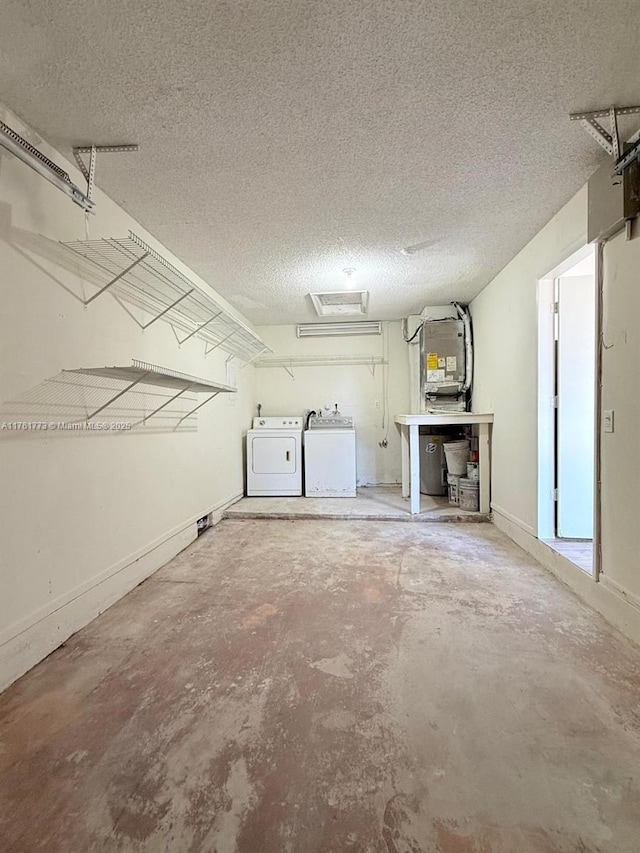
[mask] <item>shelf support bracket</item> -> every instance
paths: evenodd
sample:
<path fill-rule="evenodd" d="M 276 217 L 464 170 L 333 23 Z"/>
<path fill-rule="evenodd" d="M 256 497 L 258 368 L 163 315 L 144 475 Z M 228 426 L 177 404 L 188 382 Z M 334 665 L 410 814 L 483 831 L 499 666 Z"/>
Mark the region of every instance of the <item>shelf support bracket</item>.
<path fill-rule="evenodd" d="M 150 321 L 142 326 L 143 331 L 160 319 L 164 316 L 186 298 L 195 290 L 192 287 L 190 290 L 183 294 L 176 300 L 159 314 Z"/>
<path fill-rule="evenodd" d="M 640 106 L 622 107 L 618 108 L 613 105 L 607 109 L 575 113 L 571 113 L 569 117 L 571 121 L 579 121 L 586 131 L 600 144 L 603 149 L 618 162 L 620 155 L 620 144 L 617 120 L 619 116 L 636 114 L 640 113 Z M 597 119 L 605 117 L 609 118 L 611 132 L 607 132 Z"/>
<path fill-rule="evenodd" d="M 178 393 L 174 395 L 168 400 L 154 410 L 154 411 L 147 415 L 139 421 L 136 422 L 135 426 L 138 426 L 140 424 L 146 424 L 147 420 L 148 420 L 169 405 L 186 392 L 193 386 L 187 385 L 185 388 L 181 389 Z"/>
<path fill-rule="evenodd" d="M 74 147 L 73 152 L 76 162 L 87 182 L 87 198 L 92 200 L 93 193 L 95 186 L 95 174 L 97 155 L 99 153 L 129 153 L 138 151 L 138 144 L 121 144 L 123 145 L 84 146 Z M 81 155 L 83 154 L 90 154 L 90 159 L 89 166 L 86 165 Z"/>
<path fill-rule="evenodd" d="M 616 110 L 614 106 L 611 106 L 610 111 L 610 120 L 612 143 L 612 152 L 615 160 L 617 161 L 620 155 L 620 144 L 619 133 Z"/>
<path fill-rule="evenodd" d="M 149 253 L 146 253 L 138 258 L 124 270 L 84 302 L 85 306 L 91 303 L 95 299 L 107 290 L 114 284 L 128 274 L 132 269 L 146 258 Z"/>
<path fill-rule="evenodd" d="M 189 334 L 182 340 L 178 340 L 179 347 L 185 342 L 195 335 L 212 322 L 223 312 L 219 311 L 218 313 L 208 319 L 205 323 L 201 324 Z"/>
<path fill-rule="evenodd" d="M 260 351 L 252 356 L 248 359 L 244 360 L 244 362 L 240 368 L 241 370 L 245 368 L 251 364 L 263 354 L 269 348 L 265 347 Z"/>
<path fill-rule="evenodd" d="M 222 340 L 210 347 L 208 350 L 205 343 L 205 356 L 214 350 L 219 347 L 225 342 L 231 338 L 239 329 L 234 329 L 231 333 L 222 339 Z"/>
<path fill-rule="evenodd" d="M 177 429 L 180 424 L 181 423 L 213 399 L 221 392 L 216 392 L 211 395 L 205 400 L 185 415 L 179 419 L 174 429 Z"/>
<path fill-rule="evenodd" d="M 150 372 L 146 372 L 132 382 L 108 401 L 86 417 L 85 422 L 88 422 L 98 414 L 110 406 L 114 402 L 120 398 L 134 387 L 145 380 L 150 374 Z"/>

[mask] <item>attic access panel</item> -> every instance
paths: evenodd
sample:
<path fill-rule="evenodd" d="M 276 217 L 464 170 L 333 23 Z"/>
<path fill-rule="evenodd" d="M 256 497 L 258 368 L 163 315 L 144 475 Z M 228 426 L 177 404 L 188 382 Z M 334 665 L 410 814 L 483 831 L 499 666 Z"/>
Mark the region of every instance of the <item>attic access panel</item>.
<path fill-rule="evenodd" d="M 316 293 L 309 293 L 318 316 L 349 316 L 366 314 L 368 309 L 369 291 L 350 291 L 343 291 Z"/>

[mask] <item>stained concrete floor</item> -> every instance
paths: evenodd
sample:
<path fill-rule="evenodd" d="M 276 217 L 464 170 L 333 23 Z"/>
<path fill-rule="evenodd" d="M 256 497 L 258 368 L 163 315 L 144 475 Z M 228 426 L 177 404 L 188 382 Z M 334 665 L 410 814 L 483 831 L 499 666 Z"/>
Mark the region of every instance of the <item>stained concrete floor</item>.
<path fill-rule="evenodd" d="M 637 853 L 640 848 L 640 649 L 629 643 L 489 524 L 471 525 L 312 521 L 229 520 L 206 532 L 196 543 L 75 636 L 0 697 L 0 848 L 6 853 L 117 853 L 516 853 Z"/>

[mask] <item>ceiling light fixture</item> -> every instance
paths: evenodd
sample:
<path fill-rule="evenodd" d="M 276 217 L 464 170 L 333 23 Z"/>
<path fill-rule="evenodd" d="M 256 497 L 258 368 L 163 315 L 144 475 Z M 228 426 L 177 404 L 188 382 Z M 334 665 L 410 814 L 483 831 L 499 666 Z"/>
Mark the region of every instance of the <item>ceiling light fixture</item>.
<path fill-rule="evenodd" d="M 356 269 L 352 267 L 348 267 L 343 269 L 344 274 L 345 273 L 347 281 L 346 280 L 347 287 L 352 287 L 354 283 L 354 276 Z"/>

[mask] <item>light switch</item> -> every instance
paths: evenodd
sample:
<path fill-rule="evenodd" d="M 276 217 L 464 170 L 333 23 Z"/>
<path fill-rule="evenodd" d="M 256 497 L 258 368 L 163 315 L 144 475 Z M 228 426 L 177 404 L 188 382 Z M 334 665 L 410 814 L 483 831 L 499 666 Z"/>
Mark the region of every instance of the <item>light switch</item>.
<path fill-rule="evenodd" d="M 603 428 L 605 433 L 614 433 L 614 410 L 604 410 L 603 415 Z"/>

